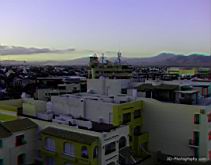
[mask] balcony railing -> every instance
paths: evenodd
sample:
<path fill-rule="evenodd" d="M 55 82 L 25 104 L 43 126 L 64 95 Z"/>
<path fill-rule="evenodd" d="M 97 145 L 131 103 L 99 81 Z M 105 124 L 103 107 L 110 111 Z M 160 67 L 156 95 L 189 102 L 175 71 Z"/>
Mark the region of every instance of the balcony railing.
<path fill-rule="evenodd" d="M 189 140 L 189 146 L 192 147 L 196 148 L 199 147 L 199 141 L 198 140 L 190 139 Z"/>

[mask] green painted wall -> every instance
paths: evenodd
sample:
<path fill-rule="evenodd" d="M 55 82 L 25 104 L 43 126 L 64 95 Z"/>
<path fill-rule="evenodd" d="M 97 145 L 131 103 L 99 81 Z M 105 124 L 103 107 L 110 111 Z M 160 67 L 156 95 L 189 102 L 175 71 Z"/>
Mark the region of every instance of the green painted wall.
<path fill-rule="evenodd" d="M 99 146 L 98 143 L 98 141 L 95 142 L 90 145 L 82 144 L 74 142 L 75 141 L 66 140 L 43 134 L 41 136 L 42 141 L 41 146 L 41 155 L 44 161 L 48 157 L 52 157 L 54 158 L 56 162 L 55 164 L 61 165 L 65 165 L 66 163 L 70 163 L 73 165 L 98 165 L 100 160 L 99 159 L 99 155 L 97 158 L 93 158 L 93 156 L 94 148 Z M 45 149 L 45 139 L 47 138 L 51 138 L 55 140 L 56 147 L 56 151 L 54 152 L 49 151 Z M 69 143 L 74 145 L 75 155 L 74 157 L 67 155 L 64 154 L 64 145 L 65 143 Z M 88 150 L 88 158 L 83 158 L 81 155 L 81 150 L 82 146 L 86 146 Z"/>
<path fill-rule="evenodd" d="M 142 151 L 141 151 L 139 146 L 142 144 L 147 144 L 148 142 L 148 135 L 147 133 L 137 134 L 139 135 L 134 135 L 134 130 L 136 127 L 140 127 L 140 130 L 143 124 L 143 119 L 142 114 L 140 117 L 136 118 L 134 118 L 134 112 L 137 110 L 143 110 L 143 101 L 136 101 L 132 102 L 115 105 L 113 107 L 113 125 L 115 126 L 119 126 L 123 124 L 123 115 L 130 112 L 131 116 L 130 122 L 126 123 L 129 125 L 129 129 L 130 145 L 134 151 L 137 155 L 142 155 Z"/>

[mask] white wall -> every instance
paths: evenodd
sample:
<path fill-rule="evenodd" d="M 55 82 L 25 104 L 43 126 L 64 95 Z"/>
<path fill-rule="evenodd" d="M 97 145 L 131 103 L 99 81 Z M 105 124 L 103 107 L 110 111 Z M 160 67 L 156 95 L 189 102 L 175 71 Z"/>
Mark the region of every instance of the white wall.
<path fill-rule="evenodd" d="M 144 123 L 143 127 L 144 131 L 148 131 L 150 136 L 149 139 L 149 150 L 154 151 L 161 151 L 164 153 L 173 155 L 184 156 L 192 156 L 193 152 L 188 145 L 195 127 L 193 123 L 193 117 L 195 113 L 200 113 L 200 109 L 203 107 L 188 105 L 176 104 L 168 103 L 164 103 L 151 99 L 144 98 L 144 106 L 143 113 Z"/>
<path fill-rule="evenodd" d="M 102 118 L 104 123 L 106 123 L 111 124 L 112 122 L 112 118 L 113 120 L 112 116 L 113 104 L 111 103 L 102 102 L 93 100 L 86 100 L 86 118 L 93 121 L 99 122 L 99 119 Z"/>
<path fill-rule="evenodd" d="M 113 104 L 94 100 L 87 99 L 83 99 L 71 97 L 65 97 L 53 96 L 51 100 L 52 102 L 52 108 L 53 112 L 58 113 L 66 114 L 70 114 L 75 117 L 82 117 L 95 121 L 99 122 L 99 118 L 103 118 L 105 123 L 110 123 L 112 122 L 112 118 L 111 113 L 113 108 Z M 110 122 L 109 120 L 110 117 Z"/>
<path fill-rule="evenodd" d="M 36 129 L 28 129 L 30 130 L 20 131 L 16 133 L 13 133 L 13 135 L 7 138 L 3 139 L 3 147 L 4 148 L 0 149 L 0 158 L 3 158 L 4 160 L 4 164 L 7 165 L 17 165 L 17 159 L 18 155 L 23 154 L 27 155 L 25 156 L 26 164 L 30 164 L 34 163 L 35 153 L 35 141 L 37 137 L 35 135 Z M 24 134 L 24 139 L 25 139 L 27 143 L 21 146 L 16 147 L 16 137 L 17 135 L 21 135 Z"/>
<path fill-rule="evenodd" d="M 112 95 L 116 95 L 121 94 L 121 89 L 126 88 L 128 88 L 129 84 L 130 84 L 130 80 L 126 79 L 87 79 L 87 89 L 90 90 L 94 90 L 96 93 L 101 94 Z"/>
<path fill-rule="evenodd" d="M 64 97 L 56 96 L 52 96 L 51 99 L 52 104 L 52 108 L 53 112 L 57 113 L 60 114 L 58 113 L 66 114 L 70 114 L 76 117 L 80 117 L 81 115 L 83 118 L 83 105 L 84 103 L 80 100 L 82 99 L 74 98 Z"/>

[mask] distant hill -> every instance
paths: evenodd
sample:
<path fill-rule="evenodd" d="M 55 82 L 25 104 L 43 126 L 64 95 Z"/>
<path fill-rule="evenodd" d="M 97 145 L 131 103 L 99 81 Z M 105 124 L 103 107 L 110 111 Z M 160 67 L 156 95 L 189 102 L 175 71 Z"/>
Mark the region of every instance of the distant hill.
<path fill-rule="evenodd" d="M 179 55 L 171 53 L 162 53 L 156 56 L 144 58 L 128 58 L 122 57 L 122 62 L 131 65 L 138 65 L 149 66 L 153 65 L 164 66 L 162 65 L 169 66 L 206 66 L 211 67 L 211 56 L 207 56 L 199 54 L 192 54 L 187 56 L 183 55 Z M 53 61 L 33 62 L 29 62 L 11 61 L 5 61 L 2 63 L 7 64 L 23 64 L 42 65 L 88 65 L 89 63 L 89 57 L 84 57 L 86 58 L 79 58 L 71 60 L 63 61 Z M 113 62 L 117 59 L 115 57 L 109 58 L 107 59 Z"/>
<path fill-rule="evenodd" d="M 198 54 L 192 54 L 187 56 L 183 55 L 177 55 L 170 53 L 163 53 L 156 56 L 147 58 L 145 58 L 127 59 L 128 64 L 135 65 L 157 65 L 162 66 L 160 65 L 173 66 L 207 66 L 211 67 L 211 56 L 206 56 Z"/>

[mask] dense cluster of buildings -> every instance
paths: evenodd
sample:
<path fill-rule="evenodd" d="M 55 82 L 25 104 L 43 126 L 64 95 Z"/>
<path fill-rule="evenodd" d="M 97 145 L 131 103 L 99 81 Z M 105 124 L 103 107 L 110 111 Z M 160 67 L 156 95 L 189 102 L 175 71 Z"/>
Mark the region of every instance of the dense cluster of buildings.
<path fill-rule="evenodd" d="M 192 158 L 210 163 L 211 157 L 211 81 L 209 77 L 210 72 L 209 68 L 187 69 L 189 68 L 169 68 L 162 71 L 155 67 L 140 70 L 137 68 L 121 64 L 120 54 L 118 54 L 118 60 L 115 64 L 108 61 L 104 62 L 100 62 L 96 56 L 90 58 L 90 63 L 89 70 L 85 76 L 79 75 L 54 75 L 36 76 L 34 84 L 36 88 L 32 92 L 23 91 L 19 99 L 9 98 L 0 101 L 0 165 L 31 165 L 35 164 L 52 165 L 131 165 L 140 164 L 147 165 L 159 163 L 163 164 L 166 163 L 173 164 L 173 162 L 183 164 L 188 162 L 173 160 L 174 157 L 187 158 Z M 170 162 L 168 158 L 172 158 Z"/>

